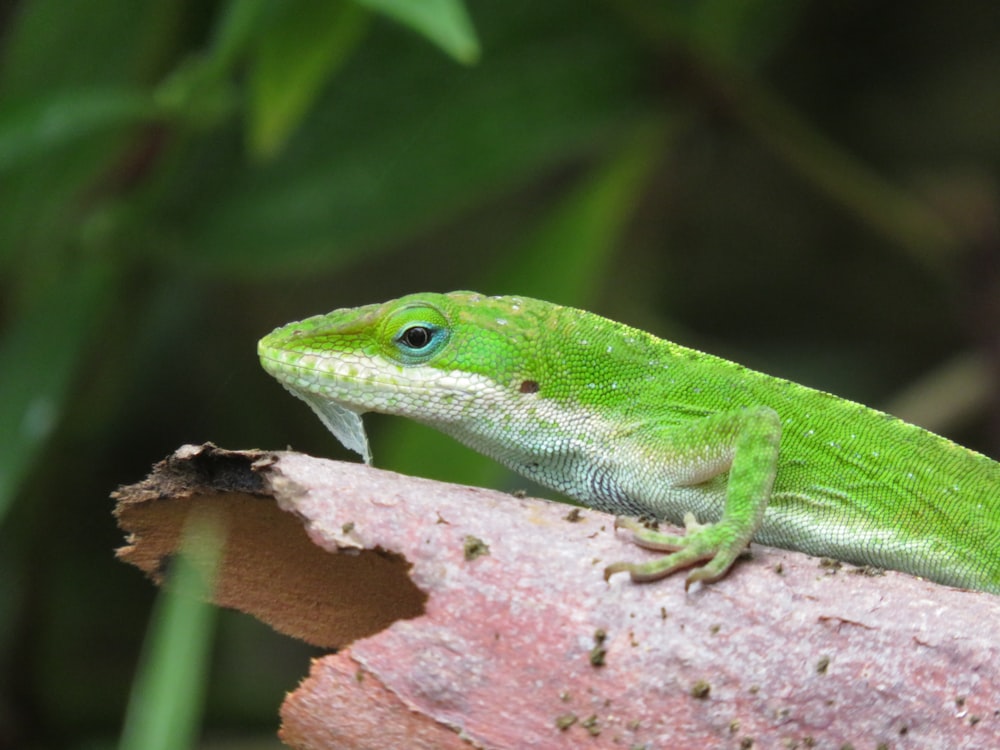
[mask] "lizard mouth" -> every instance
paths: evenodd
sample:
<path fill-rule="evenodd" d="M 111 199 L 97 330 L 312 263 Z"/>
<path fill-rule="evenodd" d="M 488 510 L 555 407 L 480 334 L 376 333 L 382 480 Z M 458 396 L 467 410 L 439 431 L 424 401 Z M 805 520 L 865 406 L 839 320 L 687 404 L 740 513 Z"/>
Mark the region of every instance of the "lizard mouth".
<path fill-rule="evenodd" d="M 260 361 L 264 369 L 302 400 L 319 399 L 329 400 L 358 413 L 372 411 L 421 418 L 436 416 L 479 398 L 499 388 L 493 381 L 458 371 L 444 371 L 425 365 L 404 365 L 378 357 L 348 358 L 321 353 L 304 353 L 265 347 L 265 338 L 259 348 Z"/>

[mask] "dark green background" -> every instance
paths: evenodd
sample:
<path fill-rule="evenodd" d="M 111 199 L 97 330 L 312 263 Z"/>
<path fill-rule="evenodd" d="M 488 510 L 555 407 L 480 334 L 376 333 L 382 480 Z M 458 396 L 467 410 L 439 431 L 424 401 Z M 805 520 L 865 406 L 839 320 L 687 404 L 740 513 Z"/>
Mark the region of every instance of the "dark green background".
<path fill-rule="evenodd" d="M 516 293 L 584 307 L 768 371 L 882 407 L 888 406 L 993 456 L 1000 454 L 1000 185 L 1000 3 L 762 0 L 468 2 L 466 27 L 458 0 L 430 2 L 426 20 L 399 15 L 397 3 L 302 0 L 23 0 L 0 7 L 0 747 L 114 747 L 156 591 L 139 573 L 112 558 L 123 539 L 111 516 L 110 490 L 142 478 L 153 463 L 184 443 L 210 441 L 229 448 L 285 448 L 349 458 L 303 404 L 290 398 L 256 363 L 256 339 L 291 319 L 422 290 Z M 278 702 L 306 670 L 309 651 L 243 616 L 223 613 L 218 620 L 204 718 L 204 747 L 272 747 Z M 513 489 L 524 485 L 464 450 L 386 417 L 369 419 L 377 467 Z M 916 383 L 905 404 L 893 399 Z M 921 385 L 938 374 L 940 390 Z"/>

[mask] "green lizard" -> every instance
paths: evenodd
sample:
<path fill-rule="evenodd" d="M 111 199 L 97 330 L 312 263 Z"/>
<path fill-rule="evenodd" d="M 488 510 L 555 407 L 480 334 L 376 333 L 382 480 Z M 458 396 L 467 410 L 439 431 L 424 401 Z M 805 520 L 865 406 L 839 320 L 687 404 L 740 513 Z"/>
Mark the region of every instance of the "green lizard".
<path fill-rule="evenodd" d="M 622 515 L 648 516 L 686 525 L 684 536 L 664 535 L 633 520 L 620 520 L 640 546 L 672 553 L 642 564 L 615 563 L 605 575 L 627 570 L 635 580 L 651 580 L 703 563 L 689 572 L 686 585 L 720 579 L 751 541 L 856 563 L 901 570 L 946 584 L 1000 593 L 1000 464 L 925 430 L 859 404 L 684 347 L 587 312 L 532 299 L 456 292 L 448 294 L 416 294 L 386 303 L 336 311 L 280 327 L 258 342 L 261 365 L 291 392 L 308 403 L 340 442 L 372 461 L 360 415 L 369 411 L 401 415 L 431 425 L 532 479 L 596 509 Z"/>

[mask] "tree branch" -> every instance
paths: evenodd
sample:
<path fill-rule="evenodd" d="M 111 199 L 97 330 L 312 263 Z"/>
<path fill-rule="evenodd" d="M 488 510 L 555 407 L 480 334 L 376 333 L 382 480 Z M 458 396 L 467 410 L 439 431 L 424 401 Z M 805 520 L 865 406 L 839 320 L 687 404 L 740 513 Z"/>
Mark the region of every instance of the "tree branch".
<path fill-rule="evenodd" d="M 341 652 L 315 661 L 310 676 L 282 706 L 282 739 L 295 748 L 398 746 L 421 748 L 520 748 L 737 747 L 751 740 L 756 748 L 811 742 L 819 746 L 896 744 L 905 736 L 905 747 L 1000 746 L 1000 596 L 955 590 L 892 571 L 876 579 L 796 553 L 758 547 L 721 582 L 684 593 L 681 576 L 652 584 L 636 585 L 620 575 L 605 583 L 601 570 L 610 561 L 647 557 L 613 529 L 613 517 L 593 511 L 481 489 L 445 484 L 293 453 L 233 452 L 209 446 L 185 446 L 157 466 L 146 481 L 116 491 L 116 514 L 129 542 L 117 554 L 160 582 L 165 561 L 172 555 L 189 512 L 217 513 L 229 530 L 214 601 L 256 615 L 279 631 Z"/>

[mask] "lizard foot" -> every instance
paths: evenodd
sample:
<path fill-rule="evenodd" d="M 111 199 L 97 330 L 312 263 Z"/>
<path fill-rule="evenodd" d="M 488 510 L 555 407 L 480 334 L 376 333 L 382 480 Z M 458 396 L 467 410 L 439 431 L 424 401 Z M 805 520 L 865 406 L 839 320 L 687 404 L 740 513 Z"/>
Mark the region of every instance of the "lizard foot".
<path fill-rule="evenodd" d="M 695 582 L 711 583 L 723 577 L 733 563 L 746 547 L 747 543 L 728 526 L 721 524 L 698 524 L 691 513 L 684 518 L 687 533 L 682 536 L 664 534 L 648 528 L 634 519 L 616 519 L 616 528 L 625 528 L 632 532 L 634 542 L 642 548 L 672 552 L 668 555 L 645 563 L 614 563 L 606 567 L 604 573 L 605 581 L 618 572 L 629 572 L 632 581 L 643 582 L 656 580 L 708 559 L 706 564 L 691 571 L 685 579 L 685 591 Z"/>

